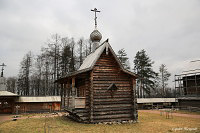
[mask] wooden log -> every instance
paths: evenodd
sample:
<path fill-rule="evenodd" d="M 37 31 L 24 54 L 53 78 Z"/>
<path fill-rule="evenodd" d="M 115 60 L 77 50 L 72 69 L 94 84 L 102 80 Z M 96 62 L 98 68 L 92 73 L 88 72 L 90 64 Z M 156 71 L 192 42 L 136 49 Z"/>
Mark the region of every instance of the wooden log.
<path fill-rule="evenodd" d="M 118 110 L 114 111 L 110 110 L 108 111 L 94 112 L 94 116 L 105 115 L 119 114 L 131 114 L 132 112 L 132 110 Z"/>
<path fill-rule="evenodd" d="M 102 92 L 107 91 L 109 86 L 94 86 L 94 91 L 97 91 Z M 117 92 L 118 90 L 119 92 L 122 91 L 128 91 L 132 88 L 129 86 L 117 86 L 118 88 Z"/>
<path fill-rule="evenodd" d="M 95 121 L 96 120 L 103 119 L 111 119 L 124 118 L 128 118 L 132 117 L 132 114 L 114 114 L 112 115 L 104 115 L 94 116 Z"/>
<path fill-rule="evenodd" d="M 136 97 L 137 99 L 136 94 L 137 94 L 136 91 L 136 81 L 133 77 L 132 82 L 133 87 L 132 90 L 132 96 L 133 100 L 132 98 L 133 110 L 133 119 L 137 121 L 138 117 L 137 106 L 137 101 Z"/>
<path fill-rule="evenodd" d="M 90 92 L 89 90 L 90 94 L 90 110 L 89 119 L 92 124 L 93 121 L 93 108 L 94 110 L 93 103 L 93 98 L 94 100 L 93 95 L 93 71 L 91 71 L 90 76 Z"/>
<path fill-rule="evenodd" d="M 122 110 L 120 111 L 125 110 L 133 110 L 129 107 L 125 107 L 127 106 L 123 107 L 119 107 L 121 108 L 116 107 L 108 108 L 96 108 L 95 107 L 94 112 L 100 112 L 113 111 L 118 111 Z"/>
<path fill-rule="evenodd" d="M 67 93 L 67 108 L 69 108 L 69 102 L 70 98 L 69 100 L 70 94 L 70 80 L 68 78 L 66 87 Z"/>
<path fill-rule="evenodd" d="M 94 107 L 95 109 L 99 109 L 102 108 L 100 109 L 105 108 L 119 108 L 120 109 L 122 107 L 132 107 L 132 105 L 130 104 L 112 104 L 108 105 L 95 105 Z"/>
<path fill-rule="evenodd" d="M 104 105 L 106 106 L 109 105 L 107 106 L 112 105 L 115 104 L 113 105 L 122 104 L 132 104 L 132 102 L 130 101 L 110 101 L 108 102 L 94 102 L 95 107 L 96 106 L 100 105 Z"/>
<path fill-rule="evenodd" d="M 119 87 L 121 88 L 117 87 L 119 88 L 114 92 L 117 93 L 123 92 L 127 92 L 131 93 L 131 88 L 125 87 L 123 88 Z M 108 86 L 105 90 L 104 88 L 101 89 L 97 88 L 99 89 L 95 88 L 94 89 L 94 93 L 105 93 L 109 92 Z"/>
<path fill-rule="evenodd" d="M 75 107 L 75 92 L 76 94 L 75 89 L 75 77 L 72 77 L 72 109 L 76 108 Z"/>
<path fill-rule="evenodd" d="M 114 95 L 113 97 L 108 95 L 106 96 L 98 95 L 94 95 L 94 99 L 101 99 L 114 98 L 131 98 L 133 96 L 129 95 Z"/>
<path fill-rule="evenodd" d="M 104 102 L 117 101 L 125 101 L 123 100 L 127 101 L 131 101 L 131 100 L 130 96 L 129 98 L 118 98 L 112 99 L 114 98 L 104 99 L 94 99 L 94 102 Z"/>
<path fill-rule="evenodd" d="M 129 84 L 131 82 L 127 81 L 93 81 L 94 84 L 109 84 L 109 85 L 113 83 L 118 84 Z"/>
<path fill-rule="evenodd" d="M 96 88 L 100 87 L 98 88 L 103 87 L 109 87 L 111 85 L 109 84 L 95 84 L 93 86 Z M 119 87 L 129 87 L 130 89 L 131 85 L 129 84 L 115 84 Z"/>
<path fill-rule="evenodd" d="M 94 123 L 108 122 L 115 122 L 113 121 L 117 122 L 128 121 L 133 119 L 131 118 L 127 117 L 129 118 L 116 118 L 102 119 L 94 119 Z"/>

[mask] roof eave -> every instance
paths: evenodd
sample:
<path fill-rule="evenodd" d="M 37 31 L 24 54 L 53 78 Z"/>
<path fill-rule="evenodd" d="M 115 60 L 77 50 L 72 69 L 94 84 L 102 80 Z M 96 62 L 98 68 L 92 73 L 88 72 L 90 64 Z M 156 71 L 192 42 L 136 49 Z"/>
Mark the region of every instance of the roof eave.
<path fill-rule="evenodd" d="M 61 79 L 55 80 L 55 83 L 62 81 L 64 79 L 66 79 L 77 75 L 88 71 L 92 70 L 92 67 L 88 68 L 81 70 L 70 73 L 66 75 L 65 76 L 60 78 Z"/>

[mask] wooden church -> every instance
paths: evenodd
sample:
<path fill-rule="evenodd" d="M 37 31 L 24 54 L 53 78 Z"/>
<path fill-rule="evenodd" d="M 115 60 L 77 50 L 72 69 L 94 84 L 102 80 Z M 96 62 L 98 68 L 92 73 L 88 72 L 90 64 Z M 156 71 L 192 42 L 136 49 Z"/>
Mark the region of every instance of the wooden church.
<path fill-rule="evenodd" d="M 91 54 L 87 56 L 83 63 L 78 70 L 63 77 L 57 80 L 56 82 L 61 84 L 63 92 L 62 99 L 62 103 L 66 111 L 69 112 L 69 116 L 74 119 L 81 122 L 88 123 L 113 122 L 124 122 L 137 121 L 138 114 L 137 113 L 137 109 L 135 93 L 136 85 L 136 75 L 130 71 L 126 70 L 120 62 L 108 41 L 108 39 L 100 44 L 102 37 L 101 33 L 96 29 L 96 13 L 97 11 L 96 8 L 92 11 L 95 11 L 95 30 L 90 34 L 90 38 L 93 44 L 93 50 Z"/>

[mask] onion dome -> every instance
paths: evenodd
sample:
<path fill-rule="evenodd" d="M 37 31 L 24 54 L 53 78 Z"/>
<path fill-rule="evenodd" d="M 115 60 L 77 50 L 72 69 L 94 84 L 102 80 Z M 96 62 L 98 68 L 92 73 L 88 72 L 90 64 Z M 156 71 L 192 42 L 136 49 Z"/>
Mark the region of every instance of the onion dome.
<path fill-rule="evenodd" d="M 102 40 L 102 35 L 99 31 L 95 29 L 90 35 L 90 38 L 92 42 L 100 42 L 101 38 Z"/>

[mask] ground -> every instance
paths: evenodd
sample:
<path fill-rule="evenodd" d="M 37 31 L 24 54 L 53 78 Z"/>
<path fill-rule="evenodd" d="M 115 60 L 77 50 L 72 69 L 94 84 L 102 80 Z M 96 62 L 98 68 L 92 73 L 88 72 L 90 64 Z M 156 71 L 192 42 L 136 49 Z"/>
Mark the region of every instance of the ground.
<path fill-rule="evenodd" d="M 144 132 L 153 133 L 158 132 L 162 133 L 171 132 L 183 132 L 196 133 L 200 132 L 200 119 L 198 118 L 200 115 L 187 113 L 187 118 L 183 115 L 177 116 L 177 114 L 183 114 L 181 113 L 172 114 L 173 118 L 167 119 L 166 118 L 165 114 L 161 115 L 160 116 L 160 112 L 152 111 L 139 111 L 139 121 L 138 123 L 126 124 L 115 124 L 111 125 L 99 124 L 83 124 L 75 122 L 65 117 L 54 115 L 45 114 L 25 115 L 22 116 L 20 120 L 14 121 L 9 120 L 10 116 L 3 120 L 1 115 L 0 118 L 0 133 L 17 133 L 34 132 L 32 133 L 47 132 L 52 133 L 56 132 L 79 133 L 85 132 L 94 133 L 92 132 L 99 133 L 113 133 L 111 132 L 120 133 L 146 133 Z M 196 115 L 198 117 L 193 117 Z M 5 115 L 4 118 L 6 117 Z"/>

